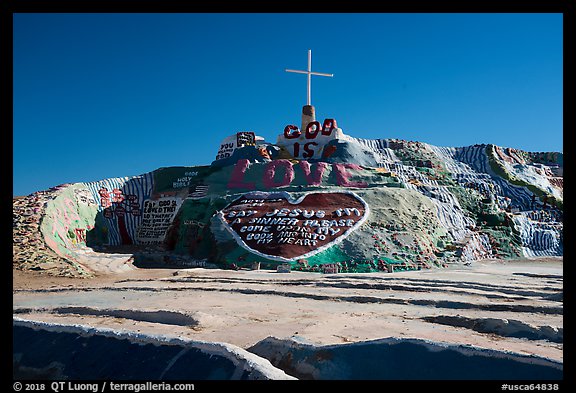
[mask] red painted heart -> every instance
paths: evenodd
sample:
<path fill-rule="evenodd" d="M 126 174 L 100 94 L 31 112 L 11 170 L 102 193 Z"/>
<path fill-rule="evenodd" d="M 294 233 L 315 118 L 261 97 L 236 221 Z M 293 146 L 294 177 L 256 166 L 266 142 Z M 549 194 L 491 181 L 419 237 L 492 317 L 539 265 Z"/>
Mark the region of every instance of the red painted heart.
<path fill-rule="evenodd" d="M 366 219 L 369 213 L 368 204 L 353 192 L 324 192 L 310 193 L 295 201 L 287 192 L 252 192 L 243 195 L 219 212 L 219 217 L 238 243 L 238 244 L 251 252 L 269 259 L 280 261 L 291 261 L 312 256 L 340 242 L 360 226 Z"/>

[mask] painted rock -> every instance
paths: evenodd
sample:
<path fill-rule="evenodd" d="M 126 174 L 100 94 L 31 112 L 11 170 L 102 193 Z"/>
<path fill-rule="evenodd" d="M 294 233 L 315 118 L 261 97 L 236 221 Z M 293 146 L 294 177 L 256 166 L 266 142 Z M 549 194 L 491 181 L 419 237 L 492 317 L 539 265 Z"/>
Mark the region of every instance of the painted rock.
<path fill-rule="evenodd" d="M 269 259 L 280 261 L 291 261 L 312 256 L 340 242 L 352 233 L 367 219 L 369 208 L 364 200 L 352 192 L 323 192 L 309 193 L 296 200 L 287 192 L 257 192 L 246 193 L 228 205 L 217 214 L 239 245 L 251 252 Z"/>

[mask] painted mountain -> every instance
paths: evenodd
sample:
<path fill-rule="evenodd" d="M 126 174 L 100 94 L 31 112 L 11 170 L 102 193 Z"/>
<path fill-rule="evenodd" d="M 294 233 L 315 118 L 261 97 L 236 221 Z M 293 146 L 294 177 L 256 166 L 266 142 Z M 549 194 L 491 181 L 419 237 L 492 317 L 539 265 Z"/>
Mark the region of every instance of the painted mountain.
<path fill-rule="evenodd" d="M 296 126 L 288 126 L 273 144 L 250 132 L 240 132 L 223 140 L 211 165 L 161 168 L 142 175 L 63 185 L 14 199 L 13 212 L 14 268 L 35 269 L 58 275 L 90 275 L 99 270 L 84 262 L 87 256 L 131 255 L 135 266 L 161 266 L 238 268 L 259 266 L 272 269 L 288 264 L 292 270 L 335 272 L 362 272 L 430 269 L 487 258 L 513 259 L 540 256 L 561 256 L 563 252 L 563 154 L 558 152 L 529 152 L 487 144 L 462 147 L 440 147 L 418 142 L 395 139 L 361 139 L 345 135 L 332 119 L 328 119 L 322 124 L 313 121 L 302 133 Z"/>

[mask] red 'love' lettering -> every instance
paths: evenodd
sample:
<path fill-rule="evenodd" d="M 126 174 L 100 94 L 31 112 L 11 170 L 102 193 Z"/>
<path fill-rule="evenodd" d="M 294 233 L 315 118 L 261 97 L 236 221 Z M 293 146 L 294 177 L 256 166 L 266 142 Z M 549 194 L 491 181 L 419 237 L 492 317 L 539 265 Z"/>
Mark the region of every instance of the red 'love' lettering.
<path fill-rule="evenodd" d="M 266 164 L 262 180 L 262 184 L 266 189 L 290 186 L 296 177 L 294 166 L 289 160 L 279 159 L 270 162 Z M 359 166 L 354 164 L 344 163 L 334 163 L 329 165 L 335 173 L 336 184 L 343 187 L 364 188 L 369 185 L 365 182 L 356 182 L 349 179 L 352 174 L 347 171 L 348 168 L 359 172 L 363 169 Z M 251 190 L 256 189 L 256 183 L 245 181 L 246 172 L 250 165 L 249 160 L 243 158 L 236 163 L 227 186 L 230 189 L 246 189 Z M 315 186 L 320 185 L 322 181 L 324 172 L 328 169 L 329 164 L 322 162 L 311 164 L 307 161 L 300 161 L 297 165 L 300 167 L 304 180 L 308 185 Z M 276 172 L 280 173 L 276 178 Z"/>

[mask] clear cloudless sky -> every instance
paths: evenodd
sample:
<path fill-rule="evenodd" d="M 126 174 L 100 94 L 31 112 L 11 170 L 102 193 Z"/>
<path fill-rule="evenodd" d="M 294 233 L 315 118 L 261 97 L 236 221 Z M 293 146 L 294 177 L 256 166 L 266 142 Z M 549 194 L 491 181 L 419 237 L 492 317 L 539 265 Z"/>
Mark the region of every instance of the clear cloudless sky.
<path fill-rule="evenodd" d="M 288 123 L 300 125 L 302 106 L 306 104 L 306 75 L 286 73 L 285 68 L 306 69 L 308 48 L 312 50 L 312 71 L 335 74 L 333 78 L 312 77 L 312 101 L 319 121 L 332 116 L 346 134 L 363 138 L 396 138 L 454 147 L 488 143 L 530 151 L 563 151 L 563 25 L 562 14 L 265 14 L 14 14 L 13 67 L 13 195 L 25 195 L 60 184 L 142 174 L 160 167 L 206 165 L 212 162 L 222 139 L 236 132 L 252 130 L 272 143 Z"/>

